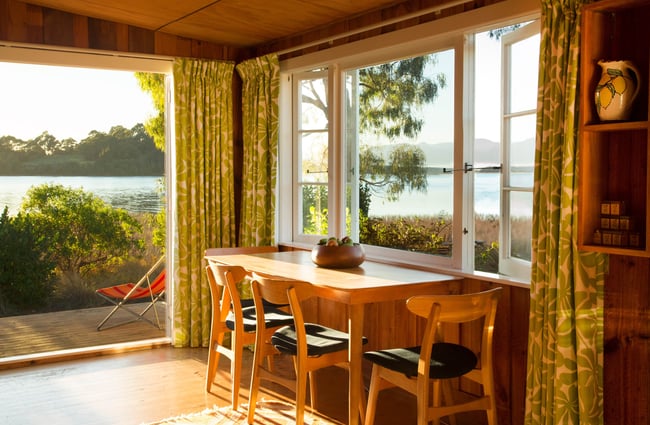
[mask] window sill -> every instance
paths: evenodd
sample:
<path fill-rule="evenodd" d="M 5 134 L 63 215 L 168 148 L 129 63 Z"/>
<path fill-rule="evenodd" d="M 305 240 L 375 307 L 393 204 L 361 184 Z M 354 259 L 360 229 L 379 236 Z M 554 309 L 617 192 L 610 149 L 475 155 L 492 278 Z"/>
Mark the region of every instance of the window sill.
<path fill-rule="evenodd" d="M 386 258 L 376 258 L 372 256 L 367 256 L 367 259 L 388 264 L 398 265 L 412 268 L 422 270 L 445 274 L 453 276 L 478 280 L 493 283 L 530 289 L 530 282 L 523 281 L 509 276 L 499 274 L 476 271 L 470 272 L 463 271 L 456 269 L 445 267 L 417 264 L 405 263 L 397 261 L 392 261 Z M 280 250 L 311 250 L 313 246 L 312 244 L 290 242 L 286 243 L 279 243 Z"/>

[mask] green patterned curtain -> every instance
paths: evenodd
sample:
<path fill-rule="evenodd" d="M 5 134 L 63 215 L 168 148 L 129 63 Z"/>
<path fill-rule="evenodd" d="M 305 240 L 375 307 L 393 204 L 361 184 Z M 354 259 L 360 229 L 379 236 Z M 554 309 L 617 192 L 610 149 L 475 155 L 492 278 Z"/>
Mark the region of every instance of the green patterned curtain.
<path fill-rule="evenodd" d="M 540 53 L 540 71 L 534 194 L 533 233 L 533 250 L 526 395 L 526 424 L 603 424 L 603 314 L 604 274 L 607 256 L 577 251 L 577 180 L 577 89 L 579 62 L 580 8 L 584 0 L 542 0 L 542 27 Z"/>
<path fill-rule="evenodd" d="M 175 268 L 173 344 L 180 347 L 207 346 L 209 340 L 211 305 L 209 287 L 203 267 L 203 254 L 206 247 L 231 247 L 235 239 L 232 87 L 234 64 L 226 62 L 186 59 L 176 59 L 173 66 L 175 113 L 176 198 L 177 246 Z"/>
<path fill-rule="evenodd" d="M 243 123 L 243 167 L 241 213 L 239 240 L 239 246 L 252 246 L 271 245 L 275 243 L 274 215 L 275 211 L 275 191 L 277 176 L 278 123 L 279 69 L 279 61 L 277 55 L 273 54 L 245 61 L 237 65 L 236 69 L 243 81 L 242 93 Z"/>

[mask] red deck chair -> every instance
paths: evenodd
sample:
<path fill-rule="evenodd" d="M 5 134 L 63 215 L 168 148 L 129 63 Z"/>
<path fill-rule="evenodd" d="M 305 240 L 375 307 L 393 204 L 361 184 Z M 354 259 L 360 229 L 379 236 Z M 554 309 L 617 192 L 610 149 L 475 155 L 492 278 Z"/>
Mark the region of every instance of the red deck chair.
<path fill-rule="evenodd" d="M 156 263 L 137 283 L 128 283 L 97 289 L 96 293 L 103 298 L 115 305 L 111 312 L 98 324 L 97 330 L 108 329 L 104 325 L 120 308 L 136 317 L 135 319 L 114 324 L 108 327 L 113 327 L 140 320 L 146 321 L 162 330 L 157 309 L 153 307 L 156 323 L 143 316 L 164 296 L 165 290 L 165 277 L 166 273 L 164 268 L 151 280 L 155 273 L 163 263 L 165 257 L 161 257 Z M 139 313 L 131 309 L 129 305 L 135 302 L 139 302 L 142 304 L 143 299 L 146 304 L 145 308 Z"/>

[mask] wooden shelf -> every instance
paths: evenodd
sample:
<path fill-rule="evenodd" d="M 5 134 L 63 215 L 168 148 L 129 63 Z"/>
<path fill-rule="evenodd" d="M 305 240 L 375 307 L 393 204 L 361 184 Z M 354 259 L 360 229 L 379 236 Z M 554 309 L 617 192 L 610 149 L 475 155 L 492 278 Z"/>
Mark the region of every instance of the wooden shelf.
<path fill-rule="evenodd" d="M 650 238 L 648 232 L 650 228 L 650 175 L 647 170 L 650 159 L 649 140 L 650 136 L 648 83 L 650 74 L 650 48 L 639 48 L 639 40 L 650 40 L 650 3 L 646 0 L 603 0 L 583 7 L 580 83 L 581 88 L 579 138 L 579 164 L 578 245 L 581 250 L 632 256 L 650 257 Z M 628 60 L 635 64 L 640 73 L 641 91 L 635 102 L 631 120 L 625 122 L 599 121 L 594 100 L 594 90 L 600 78 L 599 60 Z M 618 246 L 620 235 L 629 237 L 629 232 L 615 235 L 616 244 L 612 244 L 612 231 L 621 231 L 602 227 L 608 221 L 602 219 L 601 205 L 607 201 L 619 201 L 625 204 L 624 216 L 629 216 L 633 223 L 633 235 L 638 236 L 639 246 Z M 607 232 L 608 237 L 606 243 L 594 244 L 594 233 L 598 230 Z"/>

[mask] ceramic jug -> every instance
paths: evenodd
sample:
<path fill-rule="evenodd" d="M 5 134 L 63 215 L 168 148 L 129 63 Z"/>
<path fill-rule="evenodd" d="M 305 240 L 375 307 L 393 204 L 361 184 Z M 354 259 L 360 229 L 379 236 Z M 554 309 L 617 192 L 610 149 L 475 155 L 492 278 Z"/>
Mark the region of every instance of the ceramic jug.
<path fill-rule="evenodd" d="M 611 61 L 604 61 L 602 60 L 598 62 L 602 70 L 601 77 L 595 91 L 595 99 L 598 115 L 602 121 L 627 120 L 631 117 L 634 102 L 639 92 L 640 86 L 639 73 L 634 65 L 629 60 Z"/>

